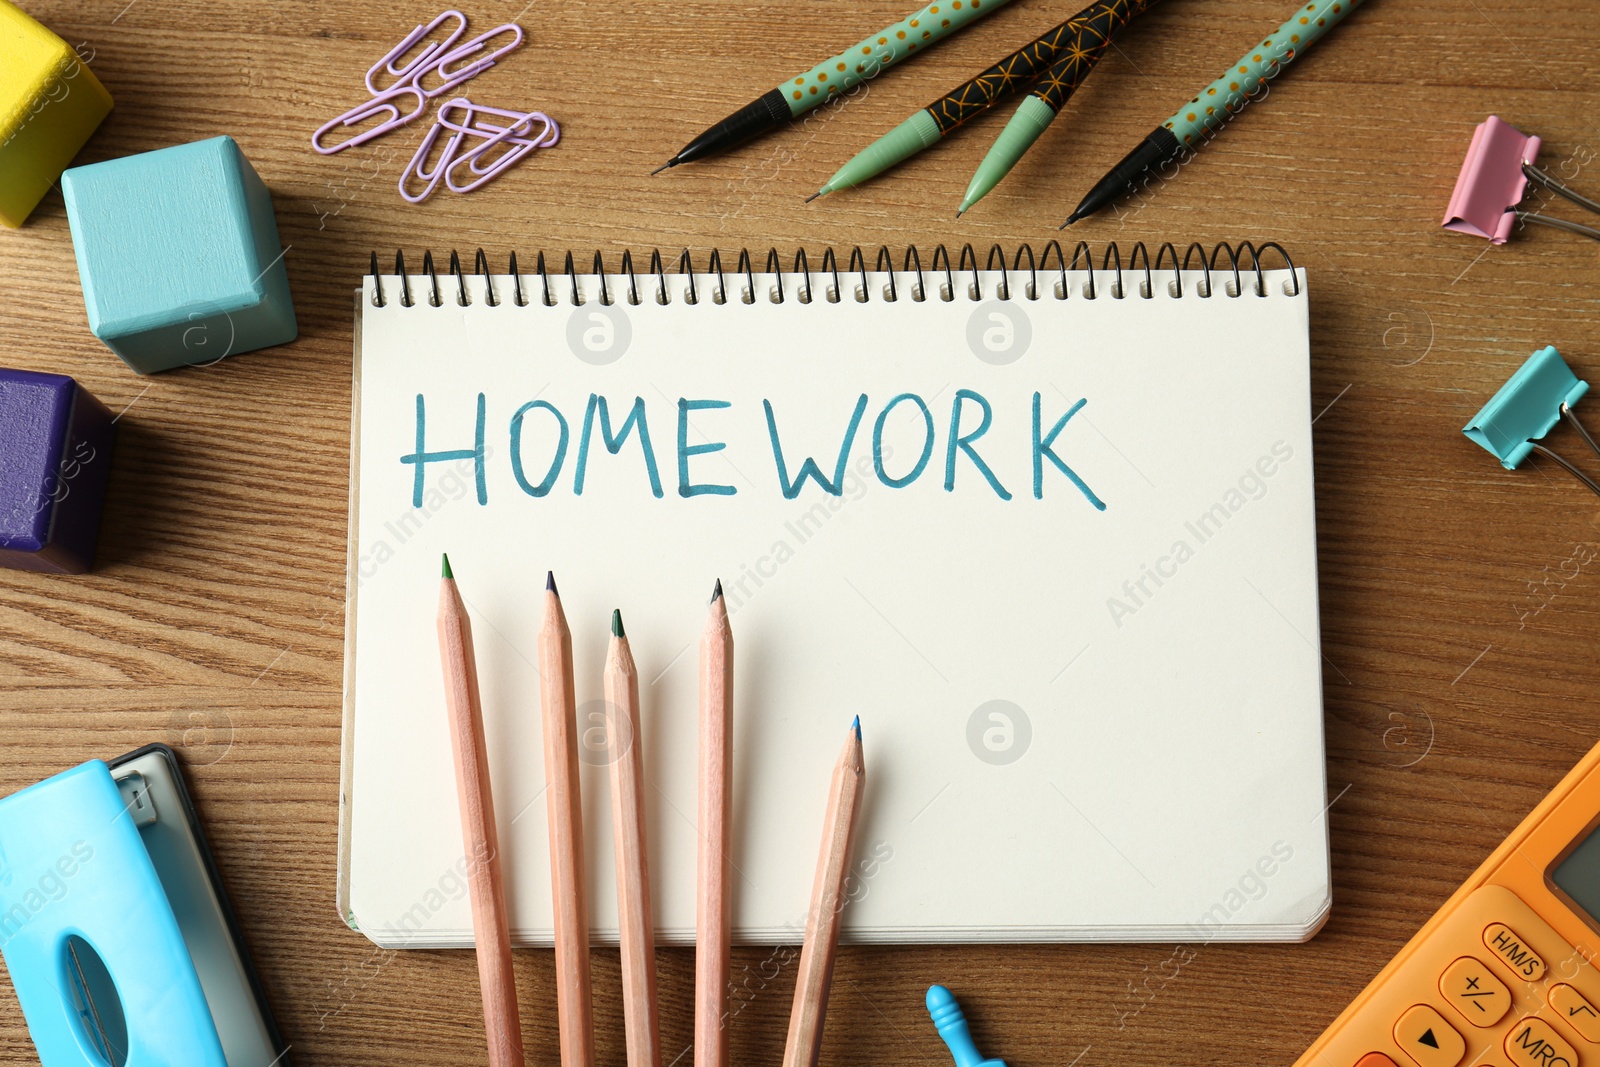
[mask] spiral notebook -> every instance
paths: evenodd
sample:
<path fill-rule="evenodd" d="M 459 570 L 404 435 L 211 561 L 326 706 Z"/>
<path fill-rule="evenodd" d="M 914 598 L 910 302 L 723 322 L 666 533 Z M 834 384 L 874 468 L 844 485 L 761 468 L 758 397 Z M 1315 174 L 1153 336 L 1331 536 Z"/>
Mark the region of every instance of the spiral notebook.
<path fill-rule="evenodd" d="M 1304 940 L 1321 925 L 1330 901 L 1321 697 L 1306 278 L 1273 254 L 1263 267 L 1245 245 L 1178 268 L 1177 257 L 1110 248 L 1095 268 L 1024 248 L 979 270 L 975 256 L 911 251 L 870 271 L 860 254 L 729 270 L 704 256 L 579 274 L 572 262 L 489 276 L 487 267 L 366 276 L 357 296 L 339 906 L 350 925 L 384 947 L 467 946 L 473 938 L 434 624 L 440 554 L 447 550 L 473 622 L 514 940 L 551 944 L 551 893 L 535 649 L 539 595 L 553 570 L 573 632 L 590 911 L 596 944 L 617 939 L 606 765 L 616 746 L 600 684 L 612 608 L 621 608 L 641 675 L 650 857 L 659 940 L 694 940 L 697 644 L 714 579 L 722 581 L 735 637 L 734 932 L 742 942 L 798 942 L 804 927 L 832 763 L 853 716 L 860 715 L 869 777 L 844 926 L 852 942 Z"/>

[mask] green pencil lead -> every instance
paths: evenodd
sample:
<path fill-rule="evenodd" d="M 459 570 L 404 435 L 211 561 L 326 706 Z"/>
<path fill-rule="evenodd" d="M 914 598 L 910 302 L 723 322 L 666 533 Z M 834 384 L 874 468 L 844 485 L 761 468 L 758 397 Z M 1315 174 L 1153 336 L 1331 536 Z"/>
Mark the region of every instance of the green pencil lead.
<path fill-rule="evenodd" d="M 442 554 L 442 578 L 453 580 L 453 574 L 447 554 Z"/>
<path fill-rule="evenodd" d="M 614 609 L 611 624 L 611 630 L 614 637 L 619 638 L 625 637 L 625 633 L 621 616 L 620 609 Z"/>

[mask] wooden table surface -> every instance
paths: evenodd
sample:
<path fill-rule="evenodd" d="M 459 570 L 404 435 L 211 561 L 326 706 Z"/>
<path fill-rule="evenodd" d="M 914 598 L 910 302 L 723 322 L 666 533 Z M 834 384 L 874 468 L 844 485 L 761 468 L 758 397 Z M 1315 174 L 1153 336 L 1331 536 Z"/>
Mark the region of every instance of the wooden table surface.
<path fill-rule="evenodd" d="M 122 416 L 98 568 L 90 577 L 0 575 L 0 790 L 7 793 L 79 762 L 163 739 L 179 750 L 277 1015 L 299 1064 L 474 1064 L 485 1058 L 476 969 L 468 952 L 378 951 L 334 913 L 352 319 L 349 298 L 370 253 L 489 249 L 499 270 L 505 254 L 678 251 L 823 249 L 1043 242 L 1101 170 L 1285 14 L 1284 0 L 1170 0 L 1139 20 L 1008 181 L 959 222 L 953 206 L 1002 119 L 993 115 L 871 187 L 806 206 L 802 199 L 869 137 L 1070 12 L 1070 3 L 1019 0 L 844 105 L 717 161 L 648 177 L 693 132 L 792 73 L 905 13 L 910 0 L 849 3 L 479 0 L 465 9 L 479 28 L 519 19 L 529 43 L 470 88 L 481 103 L 548 111 L 563 123 L 564 141 L 478 193 L 405 205 L 394 188 L 422 125 L 333 158 L 309 150 L 309 132 L 362 97 L 362 71 L 434 7 L 277 0 L 25 0 L 32 13 L 86 54 L 117 104 L 79 163 L 231 133 L 272 190 L 302 332 L 292 345 L 142 379 L 89 334 L 61 196 L 52 191 L 24 229 L 0 233 L 0 364 L 72 374 Z M 983 1049 L 1016 1067 L 1290 1063 L 1597 738 L 1598 502 L 1548 463 L 1506 473 L 1458 429 L 1531 350 L 1553 342 L 1581 373 L 1600 374 L 1600 265 L 1593 242 L 1535 226 L 1498 249 L 1438 227 L 1473 127 L 1491 112 L 1544 138 L 1543 162 L 1593 194 L 1600 190 L 1596 10 L 1591 0 L 1372 0 L 1279 80 L 1191 165 L 1128 219 L 1095 219 L 1072 232 L 1093 242 L 1279 240 L 1309 273 L 1334 911 L 1325 929 L 1305 946 L 1201 946 L 1171 979 L 1173 945 L 845 949 L 836 973 L 823 1062 L 891 1066 L 949 1063 L 921 1004 L 931 981 L 959 989 Z M 749 949 L 734 961 L 744 1006 L 734 1022 L 734 1067 L 778 1062 L 790 1003 L 793 969 L 767 980 L 767 950 Z M 529 1063 L 557 1063 L 552 953 L 516 953 Z M 689 1047 L 692 955 L 661 953 L 666 1058 Z M 595 952 L 601 1067 L 624 1062 L 617 953 Z M 35 1060 L 10 983 L 0 983 L 0 1062 Z"/>

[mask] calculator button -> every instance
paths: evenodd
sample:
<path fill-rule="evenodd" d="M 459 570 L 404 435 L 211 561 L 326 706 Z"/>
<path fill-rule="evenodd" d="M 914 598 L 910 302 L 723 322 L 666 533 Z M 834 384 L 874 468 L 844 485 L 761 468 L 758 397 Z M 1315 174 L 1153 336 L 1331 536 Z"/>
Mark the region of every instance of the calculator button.
<path fill-rule="evenodd" d="M 1446 1000 L 1472 1024 L 1479 1027 L 1490 1027 L 1499 1022 L 1511 1007 L 1512 999 L 1509 989 L 1491 973 L 1487 965 L 1471 957 L 1462 957 L 1450 965 L 1440 978 L 1439 987 Z"/>
<path fill-rule="evenodd" d="M 1373 1052 L 1364 1056 L 1356 1063 L 1354 1067 L 1399 1067 L 1392 1059 L 1383 1053 Z"/>
<path fill-rule="evenodd" d="M 1545 962 L 1513 930 L 1501 923 L 1492 923 L 1483 931 L 1483 942 L 1501 961 L 1520 977 L 1535 982 L 1542 978 L 1546 970 Z"/>
<path fill-rule="evenodd" d="M 1504 1042 L 1505 1050 L 1515 1067 L 1578 1067 L 1579 1061 L 1576 1051 L 1543 1020 L 1531 1016 L 1522 1019 L 1512 1027 Z"/>
<path fill-rule="evenodd" d="M 1556 983 L 1549 991 L 1549 1003 L 1562 1019 L 1584 1039 L 1592 1043 L 1600 1043 L 1600 1013 L 1586 998 L 1570 985 Z"/>
<path fill-rule="evenodd" d="M 1465 1055 L 1466 1045 L 1462 1036 L 1430 1005 L 1420 1004 L 1409 1008 L 1395 1025 L 1394 1038 L 1399 1047 L 1422 1067 L 1454 1067 Z M 1558 1064 L 1542 1064 L 1538 1067 L 1566 1067 Z"/>

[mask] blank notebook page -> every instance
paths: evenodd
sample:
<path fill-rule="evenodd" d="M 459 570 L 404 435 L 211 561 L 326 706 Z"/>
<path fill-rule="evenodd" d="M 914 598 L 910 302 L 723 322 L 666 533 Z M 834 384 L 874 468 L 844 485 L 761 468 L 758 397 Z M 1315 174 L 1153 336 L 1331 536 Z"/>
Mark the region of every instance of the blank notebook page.
<path fill-rule="evenodd" d="M 573 633 L 590 910 L 597 944 L 618 937 L 607 763 L 621 744 L 643 744 L 656 929 L 663 944 L 694 940 L 698 642 L 714 580 L 722 580 L 735 639 L 734 931 L 742 942 L 799 942 L 806 920 L 831 769 L 854 716 L 861 716 L 868 777 L 843 936 L 855 942 L 1305 939 L 1324 921 L 1329 903 L 1305 276 L 1248 270 L 1238 296 L 1190 271 L 1176 296 L 1164 270 L 1144 296 L 1142 272 L 1128 272 L 1120 300 L 1112 271 L 1071 274 L 1062 299 L 1057 272 L 1010 272 L 961 272 L 943 292 L 944 272 L 894 274 L 845 274 L 835 303 L 832 275 L 779 278 L 738 273 L 696 276 L 693 304 L 685 276 L 593 277 L 554 277 L 523 276 L 521 307 L 510 276 L 459 283 L 411 276 L 406 307 L 399 277 L 365 282 L 358 309 L 339 898 L 345 920 L 385 947 L 465 946 L 473 939 L 435 625 L 441 552 L 448 552 L 474 627 L 494 797 L 515 941 L 551 944 L 551 890 L 535 638 L 546 571 L 554 571 Z M 642 738 L 610 729 L 601 680 L 612 608 L 621 608 L 641 677 Z"/>

